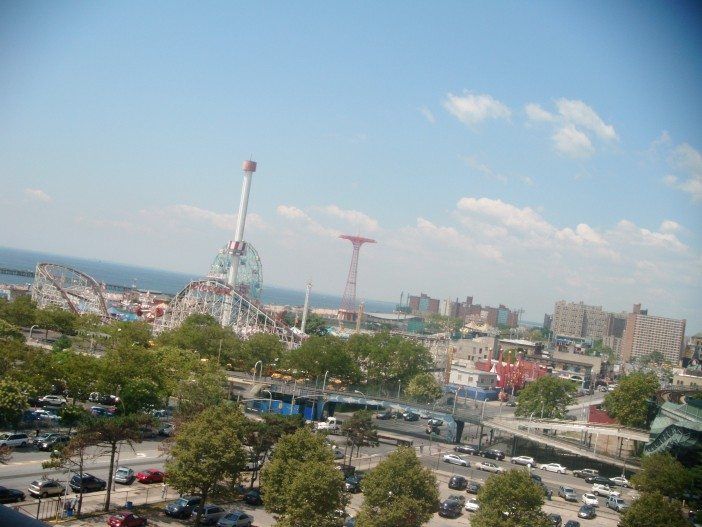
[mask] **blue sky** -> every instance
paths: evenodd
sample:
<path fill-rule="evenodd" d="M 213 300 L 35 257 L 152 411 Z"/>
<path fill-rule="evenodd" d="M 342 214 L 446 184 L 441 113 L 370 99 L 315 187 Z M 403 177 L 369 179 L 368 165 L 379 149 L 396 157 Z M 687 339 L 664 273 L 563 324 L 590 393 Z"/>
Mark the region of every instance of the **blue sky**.
<path fill-rule="evenodd" d="M 524 307 L 526 319 L 539 320 L 559 299 L 580 300 L 621 311 L 640 301 L 654 314 L 688 319 L 688 333 L 702 330 L 702 96 L 702 16 L 699 4 L 678 2 L 384 2 L 257 2 L 142 2 L 100 3 L 4 2 L 0 8 L 0 219 L 0 244 L 191 272 L 204 272 L 218 247 L 229 239 L 239 198 L 241 161 L 252 155 L 260 163 L 253 184 L 246 235 L 262 255 L 265 282 L 302 289 L 310 278 L 318 291 L 342 293 L 351 249 L 338 233 L 361 233 L 380 242 L 362 250 L 359 277 L 360 297 L 393 300 L 406 290 L 442 298 L 473 295 L 478 303 Z"/>

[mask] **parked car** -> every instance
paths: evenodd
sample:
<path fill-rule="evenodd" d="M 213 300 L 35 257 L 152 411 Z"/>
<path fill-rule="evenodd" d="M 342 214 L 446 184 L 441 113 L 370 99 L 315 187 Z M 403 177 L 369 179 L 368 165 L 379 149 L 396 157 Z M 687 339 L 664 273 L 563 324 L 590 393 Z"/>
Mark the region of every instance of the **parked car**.
<path fill-rule="evenodd" d="M 206 504 L 203 508 L 202 512 L 200 516 L 200 525 L 213 525 L 227 513 L 225 509 L 217 505 L 210 504 Z M 191 515 L 194 519 L 197 515 L 200 507 L 196 506 L 193 510 Z"/>
<path fill-rule="evenodd" d="M 449 463 L 466 467 L 470 466 L 470 463 L 459 456 L 454 454 L 444 454 L 442 458 L 445 463 Z"/>
<path fill-rule="evenodd" d="M 54 423 L 58 422 L 61 418 L 53 412 L 48 411 L 44 409 L 39 408 L 32 411 L 34 419 L 40 421 Z"/>
<path fill-rule="evenodd" d="M 562 523 L 562 519 L 561 515 L 552 513 L 548 514 L 548 518 L 551 522 L 554 527 L 561 527 Z"/>
<path fill-rule="evenodd" d="M 242 511 L 229 511 L 226 515 L 219 519 L 216 525 L 218 527 L 251 527 L 253 521 L 253 517 L 246 513 Z"/>
<path fill-rule="evenodd" d="M 345 491 L 353 493 L 358 493 L 362 491 L 361 484 L 363 477 L 361 474 L 355 474 L 350 476 L 345 479 Z"/>
<path fill-rule="evenodd" d="M 255 506 L 263 504 L 262 495 L 260 489 L 253 489 L 244 494 L 243 501 L 248 504 Z"/>
<path fill-rule="evenodd" d="M 346 518 L 344 522 L 343 527 L 356 527 L 356 518 L 350 516 Z"/>
<path fill-rule="evenodd" d="M 573 489 L 569 487 L 565 486 L 560 486 L 558 492 L 558 496 L 562 498 L 567 501 L 578 501 L 577 495 Z"/>
<path fill-rule="evenodd" d="M 629 507 L 622 498 L 618 496 L 609 496 L 605 503 L 606 507 L 621 513 Z"/>
<path fill-rule="evenodd" d="M 46 441 L 54 437 L 56 437 L 61 435 L 63 434 L 57 433 L 42 433 L 32 439 L 32 443 L 36 446 L 37 446 L 41 443 Z"/>
<path fill-rule="evenodd" d="M 25 495 L 22 491 L 15 489 L 11 489 L 0 485 L 0 503 L 7 503 L 20 502 L 25 500 Z"/>
<path fill-rule="evenodd" d="M 522 465 L 529 467 L 535 466 L 535 462 L 533 458 L 528 456 L 519 456 L 511 458 L 510 462 L 513 464 L 517 464 Z"/>
<path fill-rule="evenodd" d="M 597 475 L 595 476 L 586 477 L 585 480 L 588 483 L 595 484 L 610 485 L 611 481 L 607 478 L 602 476 Z"/>
<path fill-rule="evenodd" d="M 448 485 L 449 489 L 458 490 L 462 490 L 466 489 L 468 484 L 468 480 L 464 477 L 459 475 L 455 475 L 450 478 Z"/>
<path fill-rule="evenodd" d="M 582 505 L 578 512 L 578 517 L 585 519 L 594 519 L 596 516 L 596 510 L 593 506 L 587 505 Z"/>
<path fill-rule="evenodd" d="M 141 471 L 136 474 L 136 479 L 141 483 L 145 484 L 156 483 L 160 483 L 164 481 L 165 477 L 165 473 L 160 470 L 151 468 Z"/>
<path fill-rule="evenodd" d="M 193 509 L 201 503 L 201 496 L 183 496 L 177 500 L 168 504 L 163 511 L 167 516 L 184 519 L 190 517 Z"/>
<path fill-rule="evenodd" d="M 476 482 L 469 481 L 466 488 L 466 492 L 472 494 L 477 494 L 481 488 L 480 484 Z"/>
<path fill-rule="evenodd" d="M 557 463 L 547 463 L 549 464 L 544 464 L 540 466 L 541 470 L 563 474 L 566 474 L 567 468 Z"/>
<path fill-rule="evenodd" d="M 564 527 L 581 527 L 581 523 L 575 520 L 568 520 L 564 525 Z"/>
<path fill-rule="evenodd" d="M 40 480 L 36 480 L 32 481 L 28 488 L 28 493 L 35 498 L 47 498 L 51 496 L 59 496 L 64 494 L 66 490 L 65 486 L 56 480 L 50 479 L 44 479 Z"/>
<path fill-rule="evenodd" d="M 598 476 L 599 474 L 598 470 L 594 469 L 584 468 L 586 469 L 577 469 L 572 472 L 573 476 L 584 479 L 587 478 Z"/>
<path fill-rule="evenodd" d="M 67 400 L 64 396 L 58 395 L 46 395 L 39 398 L 38 403 L 43 406 L 64 406 L 67 404 Z"/>
<path fill-rule="evenodd" d="M 513 400 L 512 400 L 505 402 L 505 406 L 510 407 L 515 407 L 517 406 L 517 402 Z"/>
<path fill-rule="evenodd" d="M 118 408 L 114 407 L 92 406 L 89 411 L 93 415 L 100 417 L 113 417 L 117 413 L 117 409 Z"/>
<path fill-rule="evenodd" d="M 439 427 L 443 425 L 443 420 L 436 418 L 431 418 L 433 419 L 429 419 L 427 422 L 428 425 L 434 427 Z"/>
<path fill-rule="evenodd" d="M 174 425 L 170 423 L 167 423 L 161 427 L 158 432 L 158 434 L 162 436 L 169 437 L 174 433 L 175 429 Z"/>
<path fill-rule="evenodd" d="M 0 446 L 17 447 L 26 447 L 30 444 L 30 439 L 26 433 L 4 433 L 0 435 Z"/>
<path fill-rule="evenodd" d="M 495 449 L 488 449 L 481 452 L 480 453 L 481 456 L 487 458 L 498 460 L 504 460 L 505 458 L 505 454 L 503 451 Z"/>
<path fill-rule="evenodd" d="M 69 482 L 69 485 L 72 490 L 77 493 L 84 492 L 100 491 L 106 489 L 106 481 L 96 477 L 88 473 L 81 474 L 75 474 Z"/>
<path fill-rule="evenodd" d="M 609 478 L 612 484 L 626 488 L 631 488 L 631 485 L 627 478 L 623 476 L 618 476 L 610 478 Z"/>
<path fill-rule="evenodd" d="M 600 506 L 599 505 L 599 501 L 597 496 L 591 493 L 584 493 L 581 498 L 581 500 L 584 504 L 596 507 Z"/>
<path fill-rule="evenodd" d="M 410 411 L 408 412 L 404 412 L 403 415 L 403 419 L 406 421 L 410 422 L 419 421 L 420 417 L 419 414 Z"/>
<path fill-rule="evenodd" d="M 114 478 L 114 482 L 125 485 L 131 485 L 135 479 L 136 475 L 133 469 L 126 467 L 118 467 L 115 473 Z"/>
<path fill-rule="evenodd" d="M 479 455 L 480 450 L 477 445 L 458 445 L 454 447 L 454 451 L 461 453 L 473 455 Z"/>
<path fill-rule="evenodd" d="M 505 468 L 500 467 L 495 464 L 491 462 L 480 462 L 475 465 L 475 469 L 495 473 L 503 473 Z"/>
<path fill-rule="evenodd" d="M 146 526 L 148 522 L 147 518 L 127 511 L 123 511 L 115 514 L 109 517 L 107 524 L 111 527 L 137 527 Z"/>
<path fill-rule="evenodd" d="M 462 512 L 462 504 L 458 500 L 450 498 L 445 500 L 440 504 L 438 512 L 439 516 L 444 517 L 452 518 L 456 518 L 460 516 Z"/>
<path fill-rule="evenodd" d="M 389 420 L 393 418 L 393 415 L 391 411 L 387 410 L 382 412 L 376 413 L 375 418 L 379 420 Z"/>
<path fill-rule="evenodd" d="M 66 435 L 57 435 L 47 440 L 40 443 L 36 446 L 38 450 L 47 451 L 51 451 L 55 450 L 60 449 L 66 445 L 70 441 L 70 437 Z"/>
<path fill-rule="evenodd" d="M 475 512 L 479 510 L 480 508 L 479 502 L 478 502 L 476 498 L 470 498 L 466 501 L 464 509 L 467 510 L 471 512 Z"/>
<path fill-rule="evenodd" d="M 620 492 L 613 490 L 607 485 L 599 484 L 595 483 L 592 487 L 592 492 L 597 496 L 603 496 L 608 497 L 613 496 L 620 497 Z"/>
<path fill-rule="evenodd" d="M 92 392 L 87 399 L 91 402 L 97 403 L 105 405 L 113 405 L 117 404 L 121 401 L 119 397 L 115 395 L 103 394 L 98 393 L 100 392 Z"/>

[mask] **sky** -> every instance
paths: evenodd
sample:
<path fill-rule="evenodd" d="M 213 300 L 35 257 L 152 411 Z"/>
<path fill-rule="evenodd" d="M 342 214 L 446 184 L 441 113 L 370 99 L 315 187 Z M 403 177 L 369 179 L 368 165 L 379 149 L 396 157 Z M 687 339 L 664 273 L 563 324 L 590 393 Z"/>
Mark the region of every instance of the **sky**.
<path fill-rule="evenodd" d="M 219 248 L 232 237 L 240 195 L 242 160 L 256 159 L 245 237 L 257 248 L 264 266 L 264 284 L 302 289 L 309 279 L 317 292 L 343 293 L 352 247 L 339 234 L 358 234 L 378 240 L 360 250 L 358 298 L 400 301 L 401 292 L 456 299 L 472 295 L 476 303 L 524 308 L 524 319 L 538 321 L 561 299 L 584 302 L 621 312 L 641 302 L 653 315 L 688 319 L 687 334 L 702 331 L 702 5 L 694 2 L 607 1 L 473 2 L 96 2 L 3 1 L 0 10 L 0 245 L 203 274 Z"/>

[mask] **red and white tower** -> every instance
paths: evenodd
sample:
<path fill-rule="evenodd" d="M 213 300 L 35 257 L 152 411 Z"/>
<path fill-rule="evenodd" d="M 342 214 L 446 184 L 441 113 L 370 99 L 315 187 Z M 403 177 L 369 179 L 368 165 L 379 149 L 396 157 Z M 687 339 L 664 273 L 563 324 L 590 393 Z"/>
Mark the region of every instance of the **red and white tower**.
<path fill-rule="evenodd" d="M 341 235 L 340 238 L 345 239 L 351 242 L 353 246 L 353 251 L 346 286 L 338 313 L 338 317 L 340 321 L 347 321 L 351 322 L 355 321 L 357 316 L 356 293 L 358 257 L 361 246 L 365 243 L 376 243 L 375 240 L 358 236 L 345 235 Z"/>

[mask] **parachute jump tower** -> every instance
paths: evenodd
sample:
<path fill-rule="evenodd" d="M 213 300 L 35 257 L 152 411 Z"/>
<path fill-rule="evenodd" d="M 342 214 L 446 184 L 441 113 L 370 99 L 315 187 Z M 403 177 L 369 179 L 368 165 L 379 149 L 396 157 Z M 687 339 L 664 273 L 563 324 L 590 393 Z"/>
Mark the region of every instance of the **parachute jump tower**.
<path fill-rule="evenodd" d="M 340 238 L 345 239 L 351 242 L 353 247 L 353 251 L 346 286 L 338 313 L 339 322 L 355 322 L 358 315 L 356 300 L 357 269 L 358 265 L 358 257 L 361 246 L 365 243 L 376 243 L 375 240 L 358 236 L 345 235 L 341 235 Z"/>

